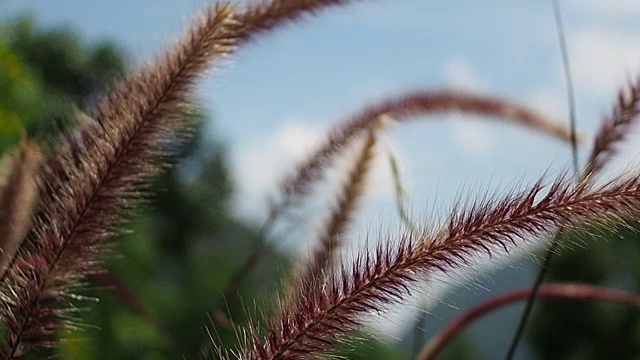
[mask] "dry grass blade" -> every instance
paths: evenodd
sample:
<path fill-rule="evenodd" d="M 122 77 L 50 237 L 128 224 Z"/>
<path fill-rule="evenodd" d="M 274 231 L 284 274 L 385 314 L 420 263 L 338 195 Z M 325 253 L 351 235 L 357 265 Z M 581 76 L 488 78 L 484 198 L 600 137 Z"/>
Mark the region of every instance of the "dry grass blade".
<path fill-rule="evenodd" d="M 108 96 L 100 100 L 90 120 L 85 121 L 79 129 L 63 138 L 46 163 L 44 181 L 40 191 L 42 202 L 35 222 L 15 260 L 3 279 L 0 315 L 5 325 L 6 335 L 1 351 L 2 359 L 21 358 L 28 348 L 53 345 L 52 337 L 60 322 L 69 312 L 60 306 L 83 277 L 100 271 L 100 256 L 107 245 L 104 240 L 118 232 L 116 227 L 121 224 L 120 217 L 140 200 L 147 180 L 161 169 L 165 155 L 179 140 L 187 126 L 185 113 L 188 109 L 186 105 L 196 79 L 214 59 L 230 51 L 234 39 L 225 28 L 232 20 L 230 9 L 223 4 L 210 9 L 180 41 L 156 62 L 130 75 L 112 88 Z"/>
<path fill-rule="evenodd" d="M 406 191 L 401 179 L 399 166 L 396 158 L 390 150 L 388 156 L 389 163 L 392 175 L 394 186 L 395 195 L 396 209 L 401 220 L 404 225 L 409 229 L 417 232 L 417 227 L 410 218 L 405 208 L 405 203 Z"/>
<path fill-rule="evenodd" d="M 595 136 L 593 148 L 588 160 L 587 166 L 585 170 L 585 176 L 600 172 L 608 161 L 615 155 L 616 149 L 616 145 L 623 141 L 637 121 L 638 115 L 640 115 L 640 75 L 634 82 L 629 84 L 627 89 L 621 89 L 618 95 L 617 100 L 610 115 L 604 119 L 599 130 Z"/>
<path fill-rule="evenodd" d="M 468 207 L 459 208 L 451 213 L 442 228 L 433 230 L 416 239 L 412 235 L 403 237 L 398 245 L 380 245 L 374 254 L 366 253 L 359 256 L 351 266 L 344 266 L 341 272 L 326 274 L 319 284 L 302 284 L 304 297 L 279 312 L 279 316 L 268 321 L 266 338 L 253 336 L 248 345 L 240 350 L 241 358 L 264 359 L 298 359 L 326 354 L 338 338 L 345 339 L 350 329 L 359 328 L 363 317 L 369 313 L 383 311 L 391 304 L 400 302 L 415 282 L 436 270 L 445 272 L 453 267 L 463 265 L 478 252 L 485 251 L 490 253 L 498 247 L 508 250 L 511 245 L 516 246 L 525 237 L 545 234 L 557 227 L 592 221 L 618 221 L 623 217 L 635 214 L 640 210 L 640 175 L 634 175 L 595 189 L 577 186 L 562 178 L 545 187 L 542 179 L 526 191 L 510 193 L 501 199 L 487 199 L 470 203 Z"/>
<path fill-rule="evenodd" d="M 112 274 L 105 272 L 104 273 L 94 274 L 90 278 L 95 284 L 110 292 L 131 310 L 135 313 L 167 340 L 171 339 L 153 315 L 130 287 L 119 278 Z"/>
<path fill-rule="evenodd" d="M 0 164 L 0 275 L 3 274 L 25 236 L 31 224 L 31 220 L 37 200 L 37 173 L 39 169 L 42 156 L 39 148 L 36 143 L 26 140 L 21 142 L 17 150 L 4 156 Z"/>

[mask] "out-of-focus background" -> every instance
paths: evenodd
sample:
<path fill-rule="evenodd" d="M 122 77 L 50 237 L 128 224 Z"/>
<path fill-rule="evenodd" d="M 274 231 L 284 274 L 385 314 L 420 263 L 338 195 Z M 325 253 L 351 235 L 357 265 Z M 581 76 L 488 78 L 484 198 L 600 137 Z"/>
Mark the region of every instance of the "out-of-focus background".
<path fill-rule="evenodd" d="M 568 118 L 560 54 L 550 1 L 430 2 L 415 0 L 366 1 L 330 11 L 256 40 L 206 76 L 197 89 L 198 123 L 193 140 L 181 151 L 176 167 L 156 181 L 157 196 L 135 216 L 109 265 L 113 278 L 95 282 L 87 294 L 99 299 L 80 312 L 88 324 L 62 335 L 67 338 L 58 355 L 65 359 L 154 359 L 192 357 L 199 348 L 225 282 L 240 265 L 260 225 L 267 216 L 267 200 L 277 193 L 277 181 L 319 143 L 332 125 L 371 101 L 414 89 L 465 89 L 506 97 L 525 103 L 559 120 Z M 0 153 L 13 147 L 25 132 L 45 144 L 53 140 L 77 112 L 89 107 L 95 97 L 109 82 L 164 50 L 206 1 L 165 0 L 149 1 L 67 1 L 5 0 L 0 3 Z M 372 179 L 351 235 L 353 248 L 399 224 L 388 153 L 398 160 L 412 218 L 421 225 L 447 210 L 457 195 L 528 184 L 545 172 L 553 174 L 570 169 L 570 148 L 557 140 L 493 120 L 442 115 L 388 128 L 380 145 Z M 640 72 L 640 3 L 633 1 L 578 0 L 562 2 L 576 94 L 578 127 L 586 140 L 580 146 L 581 157 L 589 150 L 591 137 L 615 100 L 617 89 Z M 428 287 L 412 300 L 413 305 L 380 319 L 346 357 L 369 359 L 409 358 L 415 343 L 423 342 L 452 317 L 477 302 L 506 290 L 530 285 L 538 270 L 532 258 L 512 255 L 471 275 L 450 276 Z M 637 309 L 622 306 L 552 301 L 537 306 L 518 359 L 640 358 L 640 315 Z M 238 290 L 242 297 L 226 304 L 234 320 L 271 298 L 296 259 L 308 251 L 314 233 L 322 223 L 331 187 L 323 186 L 298 215 L 281 223 L 270 236 L 266 259 Z M 640 291 L 640 239 L 630 231 L 605 241 L 588 241 L 562 253 L 550 273 L 553 279 L 604 284 L 627 290 Z M 483 319 L 452 344 L 442 358 L 494 359 L 503 356 L 522 307 L 512 306 Z M 635 160 L 638 147 L 634 134 L 610 169 L 612 174 Z M 234 334 L 223 328 L 211 336 L 227 345 L 233 344 Z M 113 290 L 115 285 L 104 281 L 118 281 L 135 294 L 135 301 Z M 426 314 L 414 311 L 430 299 Z"/>

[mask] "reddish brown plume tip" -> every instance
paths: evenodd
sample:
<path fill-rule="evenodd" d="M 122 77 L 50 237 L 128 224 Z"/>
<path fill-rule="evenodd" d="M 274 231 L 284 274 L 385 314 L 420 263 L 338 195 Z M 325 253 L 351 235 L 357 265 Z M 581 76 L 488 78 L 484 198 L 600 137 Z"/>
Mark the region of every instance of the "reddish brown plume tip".
<path fill-rule="evenodd" d="M 37 186 L 36 179 L 42 156 L 38 146 L 34 141 L 23 140 L 17 150 L 4 156 L 0 165 L 0 250 L 0 275 L 4 273 L 6 267 L 13 257 L 18 247 L 24 238 L 29 228 L 37 198 Z"/>
<path fill-rule="evenodd" d="M 331 208 L 330 215 L 323 229 L 319 231 L 316 247 L 308 261 L 304 263 L 293 277 L 298 282 L 310 282 L 319 277 L 322 273 L 330 270 L 332 264 L 336 264 L 336 256 L 343 243 L 349 226 L 352 222 L 356 211 L 365 189 L 375 155 L 375 147 L 377 140 L 377 134 L 383 120 L 381 119 L 378 123 L 374 123 L 367 133 L 362 145 L 352 162 L 345 181 L 342 185 L 337 195 L 336 204 Z M 295 294 L 297 290 L 295 284 L 288 289 L 289 293 Z"/>
<path fill-rule="evenodd" d="M 244 12 L 240 13 L 235 17 L 238 22 L 238 26 L 237 31 L 239 43 L 249 40 L 262 33 L 270 31 L 287 23 L 297 21 L 305 15 L 317 13 L 326 8 L 350 4 L 356 0 L 274 0 L 270 1 L 264 1 L 249 5 Z"/>
<path fill-rule="evenodd" d="M 635 124 L 640 113 L 640 75 L 633 84 L 630 82 L 626 88 L 622 88 L 618 94 L 617 100 L 610 114 L 602 121 L 601 126 L 594 139 L 593 149 L 588 161 L 585 171 L 585 175 L 588 175 L 599 172 L 603 169 L 607 161 L 615 155 L 616 151 L 616 145 L 623 141 L 631 129 Z"/>

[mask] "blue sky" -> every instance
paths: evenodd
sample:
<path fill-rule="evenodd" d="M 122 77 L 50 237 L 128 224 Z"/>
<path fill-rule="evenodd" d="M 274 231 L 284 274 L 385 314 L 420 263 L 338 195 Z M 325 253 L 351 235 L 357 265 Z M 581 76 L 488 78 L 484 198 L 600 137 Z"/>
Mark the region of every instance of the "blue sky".
<path fill-rule="evenodd" d="M 331 125 L 373 100 L 409 89 L 458 88 L 476 90 L 518 100 L 558 119 L 566 119 L 566 104 L 562 70 L 550 1 L 462 1 L 389 0 L 364 2 L 326 12 L 315 18 L 281 29 L 247 46 L 203 80 L 197 94 L 213 118 L 209 131 L 228 145 L 233 175 L 239 186 L 233 208 L 242 216 L 256 220 L 264 215 L 264 199 L 275 191 L 276 181 L 317 143 Z M 399 161 L 417 218 L 434 204 L 446 209 L 459 189 L 503 188 L 515 183 L 529 183 L 549 169 L 550 173 L 568 168 L 570 151 L 566 145 L 542 135 L 493 121 L 452 116 L 430 118 L 390 128 L 381 151 L 390 147 Z M 619 85 L 639 71 L 640 59 L 640 1 L 574 0 L 562 1 L 577 98 L 578 128 L 588 139 L 581 148 L 583 158 L 601 116 L 609 111 Z M 42 1 L 38 0 L 5 0 L 0 3 L 0 17 L 7 18 L 26 11 L 33 13 L 40 24 L 72 26 L 89 41 L 113 40 L 125 47 L 133 61 L 140 62 L 150 59 L 175 37 L 196 11 L 206 5 L 207 1 L 181 0 Z M 376 165 L 369 197 L 360 221 L 359 233 L 394 218 L 393 193 L 385 160 Z M 620 163 L 637 157 L 637 136 L 624 148 Z"/>

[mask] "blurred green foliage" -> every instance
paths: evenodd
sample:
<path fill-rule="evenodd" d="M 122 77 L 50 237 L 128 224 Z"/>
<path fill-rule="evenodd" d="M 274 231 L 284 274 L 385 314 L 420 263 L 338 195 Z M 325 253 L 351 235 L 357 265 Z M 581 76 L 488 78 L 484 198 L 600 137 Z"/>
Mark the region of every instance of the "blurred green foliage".
<path fill-rule="evenodd" d="M 16 143 L 23 134 L 42 140 L 48 140 L 51 135 L 57 133 L 71 122 L 78 105 L 86 105 L 95 92 L 104 88 L 108 80 L 123 73 L 125 60 L 118 48 L 109 43 L 102 43 L 91 47 L 84 45 L 72 31 L 67 29 L 39 32 L 31 18 L 23 17 L 0 27 L 0 115 L 0 151 L 5 150 Z"/>
<path fill-rule="evenodd" d="M 547 301 L 536 304 L 533 315 L 528 337 L 539 359 L 574 359 L 578 360 L 603 359 L 640 359 L 640 312 L 636 307 L 587 301 Z M 560 255 L 554 258 L 548 274 L 548 281 L 579 282 L 608 286 L 629 291 L 640 292 L 640 224 L 633 222 L 630 227 L 619 226 L 609 229 L 598 228 L 590 231 L 573 232 L 568 235 L 565 242 L 567 248 L 563 249 Z"/>

